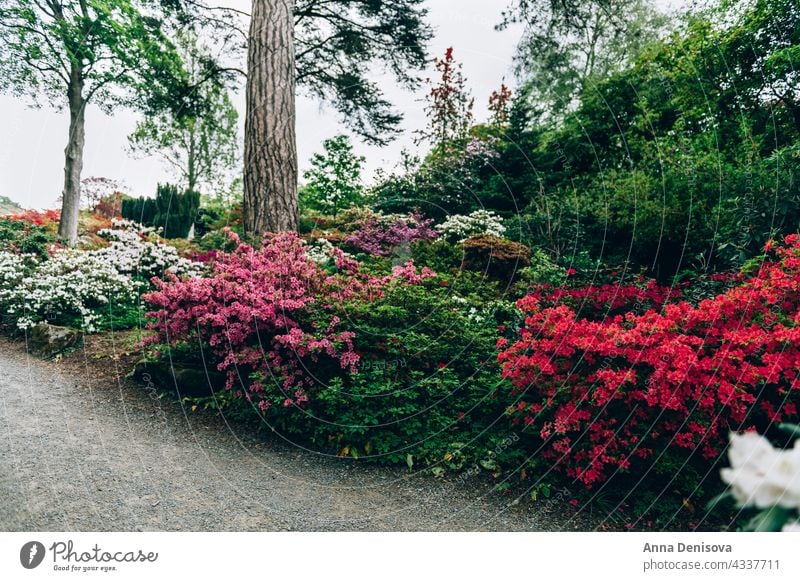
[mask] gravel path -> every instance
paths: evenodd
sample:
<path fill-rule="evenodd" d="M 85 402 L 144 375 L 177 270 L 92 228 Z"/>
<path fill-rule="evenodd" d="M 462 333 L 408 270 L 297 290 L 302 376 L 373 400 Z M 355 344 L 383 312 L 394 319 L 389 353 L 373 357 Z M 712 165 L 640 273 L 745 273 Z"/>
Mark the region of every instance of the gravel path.
<path fill-rule="evenodd" d="M 210 414 L 185 414 L 179 403 L 153 397 L 142 387 L 123 380 L 93 379 L 91 362 L 80 375 L 71 367 L 34 358 L 25 353 L 24 345 L 0 340 L 0 530 L 65 530 L 69 531 L 116 530 L 234 531 L 314 530 L 449 531 L 474 530 L 562 530 L 587 529 L 586 524 L 565 516 L 573 513 L 563 497 L 543 503 L 513 503 L 478 477 L 446 483 L 428 475 L 366 465 L 355 461 L 332 459 L 294 448 L 274 438 L 258 441 L 243 428 L 227 425 L 223 419 Z"/>

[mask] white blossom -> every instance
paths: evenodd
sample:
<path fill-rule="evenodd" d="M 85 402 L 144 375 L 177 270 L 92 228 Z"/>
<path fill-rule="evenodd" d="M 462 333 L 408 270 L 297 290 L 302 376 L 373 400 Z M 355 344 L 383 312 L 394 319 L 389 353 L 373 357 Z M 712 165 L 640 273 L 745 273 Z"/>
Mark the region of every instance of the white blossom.
<path fill-rule="evenodd" d="M 731 467 L 722 469 L 721 474 L 722 480 L 731 486 L 732 495 L 743 506 L 754 506 L 760 508 L 766 508 L 777 505 L 786 508 L 800 508 L 800 446 L 797 442 L 791 450 L 776 450 L 765 438 L 755 433 L 749 432 L 744 434 L 732 434 L 729 455 Z"/>
<path fill-rule="evenodd" d="M 789 522 L 784 525 L 782 529 L 782 532 L 800 532 L 800 521 L 795 521 L 793 522 Z"/>
<path fill-rule="evenodd" d="M 328 240 L 324 238 L 318 238 L 318 239 L 308 244 L 307 244 L 305 252 L 307 257 L 309 258 L 318 265 L 323 266 L 333 262 L 334 258 L 334 254 L 333 253 L 336 247 Z M 343 252 L 342 254 L 349 257 L 349 254 Z"/>
<path fill-rule="evenodd" d="M 147 289 L 149 279 L 170 272 L 180 276 L 200 276 L 204 271 L 204 266 L 180 257 L 176 249 L 161 242 L 151 229 L 144 229 L 134 223 L 117 221 L 114 228 L 102 231 L 98 234 L 110 241 L 109 246 L 94 250 L 56 249 L 48 260 L 40 261 L 31 256 L 0 252 L 0 309 L 16 322 L 17 328 L 28 329 L 38 323 L 62 319 L 66 316 L 78 318 L 83 329 L 89 332 L 96 331 L 98 322 L 117 306 L 136 304 L 141 293 Z"/>
<path fill-rule="evenodd" d="M 443 223 L 436 226 L 443 237 L 449 240 L 456 240 L 461 243 L 468 238 L 475 236 L 488 235 L 502 237 L 506 230 L 501 217 L 491 211 L 481 209 L 473 212 L 468 215 L 453 215 L 448 217 Z"/>

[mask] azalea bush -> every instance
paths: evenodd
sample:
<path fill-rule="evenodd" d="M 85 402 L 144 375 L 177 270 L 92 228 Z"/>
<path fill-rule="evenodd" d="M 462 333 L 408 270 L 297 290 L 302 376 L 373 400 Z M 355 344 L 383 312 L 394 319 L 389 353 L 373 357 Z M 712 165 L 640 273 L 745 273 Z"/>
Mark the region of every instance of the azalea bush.
<path fill-rule="evenodd" d="M 97 234 L 107 241 L 107 246 L 90 250 L 57 248 L 44 255 L 0 252 L 0 305 L 5 311 L 5 322 L 19 329 L 28 329 L 41 322 L 78 327 L 88 332 L 94 332 L 109 328 L 125 328 L 140 324 L 142 317 L 139 298 L 142 292 L 150 288 L 150 278 L 163 276 L 167 273 L 185 277 L 200 276 L 204 269 L 203 265 L 180 257 L 175 248 L 163 244 L 153 232 L 135 223 L 124 221 L 111 221 L 112 229 L 100 229 Z"/>
<path fill-rule="evenodd" d="M 127 311 L 137 303 L 144 284 L 118 271 L 103 253 L 72 250 L 58 250 L 50 259 L 41 261 L 32 257 L 0 252 L 0 304 L 10 322 L 20 329 L 29 329 L 40 321 L 77 327 L 92 332 L 102 329 L 104 321 L 113 324 L 114 314 Z"/>
<path fill-rule="evenodd" d="M 686 284 L 671 286 L 659 285 L 655 280 L 636 275 L 629 280 L 625 277 L 614 283 L 590 284 L 558 284 L 544 283 L 531 285 L 528 293 L 529 301 L 534 298 L 542 308 L 564 305 L 575 311 L 578 316 L 588 319 L 603 319 L 611 315 L 630 313 L 643 313 L 652 309 L 659 310 L 669 302 L 675 302 L 683 297 L 682 290 Z M 522 271 L 525 276 L 528 271 Z"/>
<path fill-rule="evenodd" d="M 517 302 L 526 318 L 518 340 L 500 339 L 503 376 L 513 382 L 517 399 L 510 412 L 515 424 L 523 427 L 553 467 L 591 488 L 620 473 L 660 474 L 690 495 L 699 482 L 681 479 L 693 472 L 700 475 L 721 456 L 729 429 L 765 428 L 775 421 L 797 421 L 800 381 L 796 376 L 800 361 L 800 249 L 797 235 L 790 235 L 781 246 L 768 245 L 769 258 L 756 273 L 729 291 L 695 305 L 685 302 L 668 303 L 640 314 L 630 312 L 594 320 L 581 317 L 569 305 L 546 306 L 538 296 L 530 295 Z"/>
<path fill-rule="evenodd" d="M 5 215 L 4 218 L 10 220 L 24 222 L 38 226 L 43 226 L 53 230 L 57 230 L 58 222 L 60 218 L 60 211 L 56 210 L 47 210 L 43 211 L 31 210 Z"/>
<path fill-rule="evenodd" d="M 335 265 L 337 257 L 342 256 L 349 257 L 348 253 L 340 252 L 327 238 L 319 238 L 307 244 L 306 255 L 317 264 L 324 267 L 325 266 Z"/>
<path fill-rule="evenodd" d="M 376 274 L 331 245 L 322 252 L 289 233 L 266 238 L 260 249 L 241 243 L 234 252 L 217 255 L 209 278 L 159 281 L 157 290 L 146 295 L 155 336 L 151 340 L 163 354 L 165 345 L 171 349 L 170 358 L 202 350 L 208 363 L 227 374 L 229 395 L 248 403 L 270 428 L 301 444 L 329 454 L 372 459 L 379 462 L 453 470 L 482 460 L 496 469 L 502 461 L 511 466 L 508 454 L 494 455 L 495 440 L 509 437 L 505 430 L 489 429 L 496 422 L 508 427 L 502 393 L 495 341 L 497 326 L 517 312 L 513 304 L 490 300 L 472 284 L 451 281 L 411 262 L 393 267 L 388 274 Z M 226 394 L 219 399 L 231 404 Z"/>
<path fill-rule="evenodd" d="M 52 230 L 43 225 L 38 225 L 27 221 L 2 217 L 0 221 L 0 250 L 20 254 L 33 254 L 44 258 L 56 240 Z"/>
<path fill-rule="evenodd" d="M 341 252 L 334 249 L 336 272 L 330 275 L 307 254 L 307 247 L 295 233 L 285 233 L 265 239 L 261 249 L 240 242 L 234 233 L 228 234 L 238 245 L 234 252 L 218 254 L 207 278 L 180 279 L 173 274 L 163 281 L 156 280 L 157 289 L 143 297 L 152 310 L 147 315 L 153 319 L 150 326 L 157 333 L 150 341 L 175 346 L 187 343 L 210 348 L 216 358 L 217 368 L 227 373 L 229 387 L 264 411 L 275 405 L 302 405 L 308 401 L 307 390 L 313 388 L 318 374 L 355 370 L 359 357 L 353 345 L 353 333 L 343 329 L 337 310 L 343 301 L 359 297 L 365 300 L 379 296 L 385 286 L 397 282 L 415 284 L 434 273 L 426 269 L 419 270 L 411 263 L 396 267 L 392 274 L 381 277 L 362 271 L 358 263 Z"/>
<path fill-rule="evenodd" d="M 346 238 L 347 244 L 363 252 L 376 256 L 389 256 L 397 247 L 405 247 L 417 241 L 433 240 L 439 236 L 433 225 L 433 220 L 424 218 L 421 214 L 412 214 L 404 215 L 393 215 L 375 214 L 366 218 L 357 230 Z"/>
<path fill-rule="evenodd" d="M 109 242 L 108 247 L 95 251 L 107 260 L 118 272 L 148 281 L 154 277 L 163 277 L 167 272 L 182 276 L 201 276 L 204 270 L 200 260 L 194 261 L 181 257 L 174 246 L 163 243 L 153 229 L 128 220 L 112 220 L 112 228 L 98 231 L 98 235 Z"/>

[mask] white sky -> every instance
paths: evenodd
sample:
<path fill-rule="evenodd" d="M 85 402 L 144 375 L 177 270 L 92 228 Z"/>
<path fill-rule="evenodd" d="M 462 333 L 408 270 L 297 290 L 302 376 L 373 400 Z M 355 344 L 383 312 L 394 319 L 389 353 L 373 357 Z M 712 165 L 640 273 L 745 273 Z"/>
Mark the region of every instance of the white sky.
<path fill-rule="evenodd" d="M 0 193 L 29 208 L 52 208 L 63 184 L 63 151 L 67 138 L 68 114 L 51 110 L 29 108 L 26 103 L 7 95 L 0 95 L 0 109 L 4 113 L 0 136 Z M 485 119 L 488 96 L 504 81 L 513 86 L 511 63 L 515 46 L 521 34 L 519 26 L 499 33 L 493 29 L 510 0 L 428 0 L 429 20 L 436 31 L 429 54 L 440 57 L 448 46 L 454 46 L 456 60 L 463 62 L 463 69 L 476 102 L 475 113 L 478 120 Z M 158 158 L 134 159 L 125 152 L 126 138 L 137 122 L 137 113 L 123 110 L 108 117 L 91 105 L 87 112 L 86 142 L 83 177 L 100 176 L 122 181 L 130 193 L 138 195 L 153 195 L 158 181 L 167 181 L 172 177 Z M 390 84 L 385 90 L 390 99 L 405 116 L 403 136 L 385 148 L 371 147 L 358 143 L 357 148 L 367 159 L 367 177 L 379 167 L 393 167 L 403 147 L 412 147 L 412 131 L 425 125 L 421 93 L 413 95 Z M 319 151 L 323 140 L 346 130 L 333 109 L 301 97 L 297 104 L 297 137 L 301 173 L 314 151 Z M 229 0 L 229 4 L 249 10 L 249 0 Z M 242 115 L 243 89 L 235 99 Z M 670 0 L 662 0 L 659 4 L 671 4 Z"/>

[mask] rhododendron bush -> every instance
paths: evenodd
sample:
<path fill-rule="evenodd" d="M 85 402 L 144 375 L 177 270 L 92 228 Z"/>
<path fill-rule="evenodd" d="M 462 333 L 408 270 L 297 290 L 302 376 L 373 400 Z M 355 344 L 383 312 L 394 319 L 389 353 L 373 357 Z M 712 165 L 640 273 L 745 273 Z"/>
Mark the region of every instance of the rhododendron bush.
<path fill-rule="evenodd" d="M 121 328 L 135 326 L 142 316 L 138 306 L 140 294 L 149 288 L 149 279 L 169 272 L 182 276 L 199 276 L 203 270 L 203 265 L 179 257 L 175 248 L 164 244 L 152 233 L 133 223 L 115 222 L 112 229 L 101 230 L 97 233 L 108 241 L 108 246 L 86 251 L 62 248 L 52 248 L 40 255 L 0 251 L 0 306 L 3 310 L 5 322 L 19 329 L 28 329 L 40 322 L 76 326 L 88 332 L 94 332 L 107 327 Z"/>
<path fill-rule="evenodd" d="M 337 310 L 343 301 L 358 298 L 366 300 L 380 296 L 387 285 L 397 282 L 416 284 L 434 275 L 428 269 L 419 270 L 411 263 L 395 267 L 391 275 L 377 277 L 361 271 L 357 262 L 336 249 L 332 250 L 338 271 L 330 275 L 308 255 L 306 246 L 294 233 L 283 233 L 267 239 L 260 250 L 240 242 L 235 252 L 218 254 L 208 278 L 180 280 L 174 276 L 165 281 L 156 281 L 157 291 L 145 295 L 146 302 L 153 307 L 151 328 L 158 332 L 151 341 L 176 345 L 192 341 L 209 346 L 216 357 L 218 368 L 227 372 L 229 386 L 264 410 L 273 405 L 304 405 L 308 400 L 307 391 L 317 385 L 324 374 L 356 369 L 359 358 L 353 347 L 353 332 L 342 330 Z M 274 395 L 277 384 L 280 402 Z"/>
<path fill-rule="evenodd" d="M 563 305 L 568 306 L 581 317 L 594 319 L 607 317 L 608 315 L 632 312 L 642 313 L 650 309 L 660 310 L 667 302 L 674 302 L 682 297 L 682 289 L 686 283 L 670 287 L 659 285 L 653 280 L 637 275 L 632 281 L 621 280 L 616 283 L 553 286 L 549 284 L 535 284 L 528 294 L 528 301 L 536 300 L 541 308 Z"/>
<path fill-rule="evenodd" d="M 419 241 L 433 240 L 438 237 L 438 232 L 433 228 L 433 219 L 427 219 L 419 214 L 410 214 L 406 216 L 394 214 L 387 215 L 381 214 L 374 214 L 361 223 L 358 230 L 346 238 L 347 243 L 359 250 L 377 256 L 389 256 L 395 248 Z"/>
<path fill-rule="evenodd" d="M 726 292 L 694 306 L 686 302 L 667 303 L 639 314 L 631 312 L 594 320 L 579 317 L 570 305 L 546 306 L 538 296 L 528 295 L 517 303 L 526 316 L 518 341 L 499 340 L 504 376 L 514 383 L 517 400 L 510 412 L 514 421 L 541 442 L 541 454 L 557 468 L 591 488 L 620 472 L 646 473 L 651 467 L 677 462 L 713 462 L 722 454 L 729 431 L 766 427 L 773 421 L 797 421 L 800 396 L 800 245 L 794 234 L 780 247 L 767 246 L 770 258 L 757 273 Z"/>
<path fill-rule="evenodd" d="M 27 329 L 42 321 L 79 327 L 89 332 L 94 332 L 111 311 L 135 304 L 142 289 L 142 283 L 118 271 L 104 256 L 94 252 L 84 252 L 72 250 L 58 250 L 49 260 L 41 261 L 29 256 L 22 256 L 0 252 L 0 305 L 9 319 L 20 329 Z"/>

